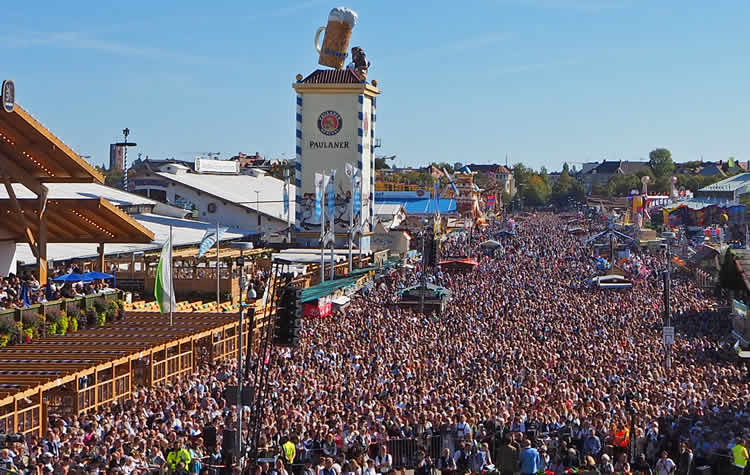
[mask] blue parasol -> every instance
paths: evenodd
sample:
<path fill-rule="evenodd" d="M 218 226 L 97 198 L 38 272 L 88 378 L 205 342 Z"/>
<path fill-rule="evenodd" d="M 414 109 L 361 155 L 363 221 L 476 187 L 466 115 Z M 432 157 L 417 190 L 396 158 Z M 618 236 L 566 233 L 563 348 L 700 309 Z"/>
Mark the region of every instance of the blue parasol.
<path fill-rule="evenodd" d="M 82 277 L 86 280 L 105 280 L 114 279 L 114 276 L 111 274 L 99 272 L 89 272 L 82 275 Z"/>
<path fill-rule="evenodd" d="M 92 279 L 81 274 L 73 273 L 69 273 L 52 279 L 53 281 L 58 282 L 74 282 L 89 281 Z"/>

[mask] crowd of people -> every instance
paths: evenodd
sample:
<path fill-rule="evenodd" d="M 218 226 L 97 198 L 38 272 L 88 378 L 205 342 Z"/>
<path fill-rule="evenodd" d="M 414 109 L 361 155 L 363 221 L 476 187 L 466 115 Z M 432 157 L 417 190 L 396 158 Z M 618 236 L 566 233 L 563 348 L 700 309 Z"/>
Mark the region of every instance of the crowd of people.
<path fill-rule="evenodd" d="M 595 290 L 584 284 L 597 271 L 589 249 L 567 232 L 563 221 L 555 215 L 541 214 L 516 226 L 515 235 L 502 238 L 503 254 L 484 255 L 478 245 L 501 229 L 502 223 L 472 233 L 472 238 L 453 239 L 444 249 L 450 253 L 469 246 L 480 265 L 465 273 L 449 273 L 434 269 L 400 269 L 379 278 L 374 287 L 328 318 L 306 318 L 298 347 L 273 349 L 268 379 L 270 388 L 258 445 L 266 453 L 280 455 L 275 462 L 265 462 L 254 470 L 261 475 L 376 475 L 408 465 L 421 475 L 436 471 L 449 475 L 495 471 L 501 474 L 566 473 L 572 470 L 594 473 L 690 474 L 701 464 L 720 464 L 737 447 L 746 447 L 750 428 L 750 380 L 748 368 L 735 359 L 727 342 L 728 318 L 711 293 L 697 287 L 689 277 L 674 273 L 670 303 L 677 335 L 668 369 L 662 339 L 662 282 L 657 273 L 666 265 L 663 255 L 640 255 L 641 262 L 655 271 L 628 290 Z M 222 464 L 221 443 L 222 429 L 236 427 L 234 408 L 224 398 L 223 387 L 237 383 L 231 361 L 202 366 L 191 377 L 167 387 L 140 388 L 129 401 L 75 418 L 57 417 L 43 438 L 31 437 L 0 453 L 0 464 L 50 473 L 148 473 L 156 469 L 179 473 L 205 473 Z M 428 272 L 430 280 L 451 290 L 451 299 L 443 313 L 422 315 L 399 305 L 397 290 L 419 283 L 420 272 Z M 217 445 L 206 443 L 208 425 L 216 429 Z M 242 416 L 250 421 L 250 407 L 245 407 Z"/>
<path fill-rule="evenodd" d="M 59 268 L 52 271 L 49 277 L 50 281 L 45 285 L 41 285 L 34 273 L 28 271 L 18 275 L 12 273 L 5 277 L 0 277 L 0 310 L 15 308 L 22 308 L 65 298 L 79 297 L 99 293 L 110 289 L 110 284 L 105 280 L 101 280 L 74 282 L 65 282 L 57 283 L 51 280 L 72 272 L 80 273 L 79 269 L 70 267 L 66 268 Z"/>

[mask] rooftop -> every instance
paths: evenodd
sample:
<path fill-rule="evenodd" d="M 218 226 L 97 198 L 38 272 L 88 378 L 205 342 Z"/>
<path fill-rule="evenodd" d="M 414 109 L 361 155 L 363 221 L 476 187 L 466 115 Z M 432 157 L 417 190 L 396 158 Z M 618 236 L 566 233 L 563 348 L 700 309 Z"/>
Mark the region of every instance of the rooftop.
<path fill-rule="evenodd" d="M 174 246 L 178 247 L 199 244 L 206 231 L 215 229 L 215 224 L 185 219 L 148 214 L 132 215 L 134 220 L 154 234 L 154 242 L 147 244 L 105 244 L 105 255 L 122 254 L 133 252 L 142 252 L 159 249 L 166 240 L 171 226 L 173 230 Z M 75 258 L 90 258 L 98 255 L 96 243 L 50 243 L 47 248 L 48 258 L 51 261 L 69 260 Z M 27 243 L 18 243 L 16 255 L 18 262 L 27 265 L 36 261 Z M 246 230 L 231 228 L 220 237 L 222 241 L 238 239 L 253 233 Z"/>
<path fill-rule="evenodd" d="M 743 173 L 727 178 L 718 182 L 699 189 L 700 192 L 732 192 L 737 191 L 744 187 L 750 185 L 750 173 Z"/>
<path fill-rule="evenodd" d="M 315 71 L 299 82 L 306 84 L 359 84 L 364 82 L 356 73 L 354 70 L 347 68 L 342 70 L 336 70 L 320 69 Z"/>
<path fill-rule="evenodd" d="M 259 207 L 262 214 L 278 219 L 285 220 L 286 216 L 284 212 L 283 197 L 284 182 L 271 176 L 263 174 L 257 176 L 245 175 L 218 175 L 189 173 L 177 175 L 164 172 L 157 172 L 156 175 L 171 181 L 208 194 L 217 198 L 255 211 Z M 289 184 L 289 215 L 293 218 L 295 214 L 295 185 Z M 259 191 L 259 196 L 254 192 Z M 260 204 L 256 204 L 259 200 Z"/>

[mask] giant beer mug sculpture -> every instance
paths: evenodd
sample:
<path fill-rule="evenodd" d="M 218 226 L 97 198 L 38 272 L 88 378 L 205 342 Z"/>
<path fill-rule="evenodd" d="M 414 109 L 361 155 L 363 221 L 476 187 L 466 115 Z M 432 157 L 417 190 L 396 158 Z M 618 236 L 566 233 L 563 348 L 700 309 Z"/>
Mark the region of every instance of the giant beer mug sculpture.
<path fill-rule="evenodd" d="M 344 69 L 346 60 L 349 42 L 351 37 L 352 31 L 357 22 L 358 16 L 352 9 L 338 7 L 331 10 L 329 14 L 327 26 L 318 28 L 315 37 L 315 47 L 319 54 L 319 64 L 337 69 Z M 322 44 L 319 43 L 320 35 L 325 30 Z"/>

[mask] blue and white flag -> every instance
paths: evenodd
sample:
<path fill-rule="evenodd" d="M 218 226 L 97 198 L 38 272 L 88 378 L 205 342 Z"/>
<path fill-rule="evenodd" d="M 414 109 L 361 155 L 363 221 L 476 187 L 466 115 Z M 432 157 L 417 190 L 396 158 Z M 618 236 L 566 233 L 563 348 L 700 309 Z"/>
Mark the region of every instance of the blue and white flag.
<path fill-rule="evenodd" d="M 335 212 L 335 181 L 336 169 L 332 169 L 329 181 L 328 196 L 328 201 L 327 203 L 329 216 L 333 218 L 335 215 L 334 210 Z"/>
<path fill-rule="evenodd" d="M 353 212 L 354 216 L 359 215 L 361 208 L 361 181 L 358 176 L 355 182 L 354 188 L 353 199 L 354 200 L 353 205 Z"/>
<path fill-rule="evenodd" d="M 216 230 L 207 230 L 205 234 L 200 243 L 199 250 L 198 258 L 201 258 L 210 249 L 215 245 L 217 241 Z M 229 228 L 224 227 L 219 229 L 219 233 L 218 240 Z"/>
<path fill-rule="evenodd" d="M 283 197 L 284 215 L 286 216 L 289 212 L 289 201 L 288 186 L 288 182 L 286 182 L 283 191 Z"/>
<path fill-rule="evenodd" d="M 319 221 L 321 220 L 322 210 L 323 193 L 324 185 L 324 176 L 320 173 L 315 173 L 315 219 Z"/>

